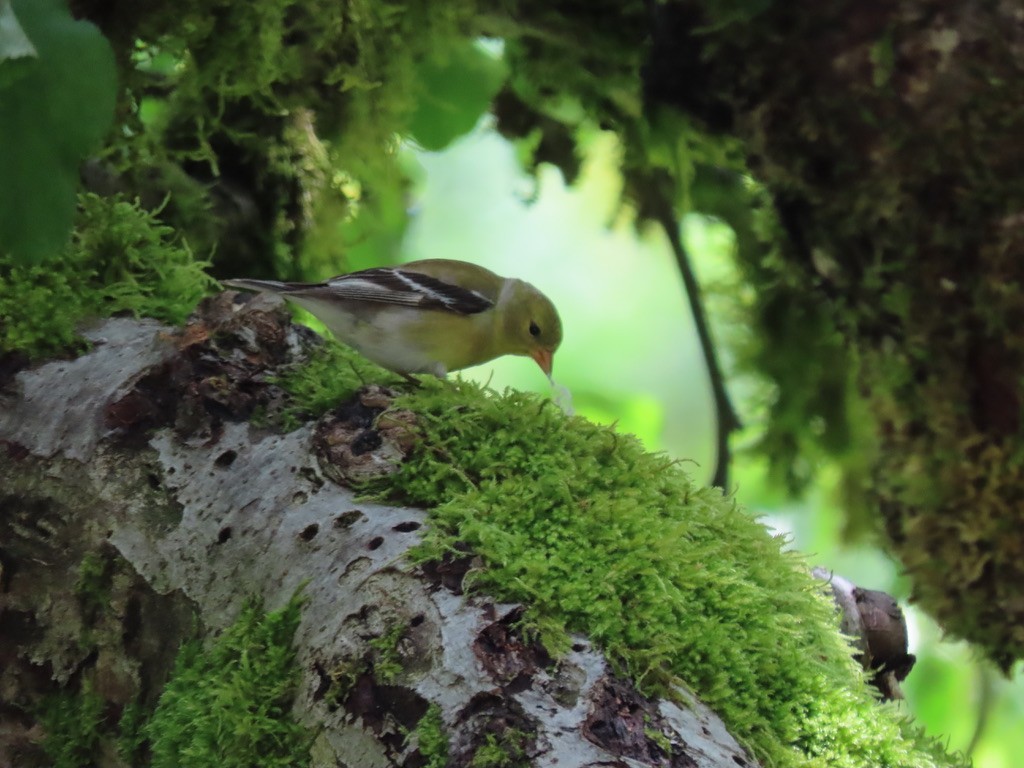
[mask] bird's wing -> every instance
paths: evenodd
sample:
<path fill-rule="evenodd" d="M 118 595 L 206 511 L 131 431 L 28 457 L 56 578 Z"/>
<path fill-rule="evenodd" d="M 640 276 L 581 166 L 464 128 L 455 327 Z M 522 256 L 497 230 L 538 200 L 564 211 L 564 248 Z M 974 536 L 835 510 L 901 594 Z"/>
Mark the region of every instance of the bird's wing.
<path fill-rule="evenodd" d="M 400 268 L 373 268 L 333 278 L 323 284 L 311 286 L 296 292 L 320 298 L 372 302 L 446 311 L 462 315 L 476 314 L 494 307 L 494 302 L 479 292 L 429 275 Z"/>
<path fill-rule="evenodd" d="M 477 314 L 492 308 L 496 302 L 480 290 L 460 285 L 442 272 L 442 276 L 436 276 L 414 269 L 393 267 L 368 269 L 332 278 L 322 283 L 292 283 L 268 280 L 238 279 L 222 281 L 224 285 L 251 290 L 271 292 L 296 299 L 308 299 L 322 302 L 351 301 L 394 305 L 444 311 L 460 315 Z M 442 260 L 418 262 L 425 270 L 443 268 L 446 263 Z M 485 274 L 496 279 L 490 272 Z"/>

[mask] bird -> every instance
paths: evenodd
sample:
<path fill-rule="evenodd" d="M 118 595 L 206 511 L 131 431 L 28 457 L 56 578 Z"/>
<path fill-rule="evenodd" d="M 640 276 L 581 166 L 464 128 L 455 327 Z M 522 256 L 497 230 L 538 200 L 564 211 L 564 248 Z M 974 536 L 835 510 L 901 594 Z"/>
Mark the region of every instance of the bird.
<path fill-rule="evenodd" d="M 372 268 L 341 275 L 315 284 L 252 279 L 230 279 L 222 282 L 228 287 L 277 294 L 311 312 L 341 341 L 384 368 L 407 377 L 413 374 L 431 374 L 443 379 L 447 373 L 483 363 L 508 354 L 531 357 L 551 380 L 553 357 L 562 340 L 562 326 L 558 312 L 546 295 L 526 281 L 500 276 L 483 267 L 467 262 L 448 259 L 425 259 L 393 267 Z"/>

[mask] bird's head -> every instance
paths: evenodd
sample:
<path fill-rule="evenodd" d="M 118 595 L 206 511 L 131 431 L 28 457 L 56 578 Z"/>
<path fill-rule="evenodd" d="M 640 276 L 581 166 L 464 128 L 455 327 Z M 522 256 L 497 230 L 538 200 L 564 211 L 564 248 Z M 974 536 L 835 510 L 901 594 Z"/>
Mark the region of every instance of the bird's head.
<path fill-rule="evenodd" d="M 507 308 L 504 314 L 503 340 L 508 347 L 507 353 L 531 357 L 535 360 L 547 376 L 551 376 L 553 357 L 562 340 L 562 328 L 560 318 L 553 304 L 544 294 L 528 283 L 518 280 L 510 280 L 501 300 Z"/>

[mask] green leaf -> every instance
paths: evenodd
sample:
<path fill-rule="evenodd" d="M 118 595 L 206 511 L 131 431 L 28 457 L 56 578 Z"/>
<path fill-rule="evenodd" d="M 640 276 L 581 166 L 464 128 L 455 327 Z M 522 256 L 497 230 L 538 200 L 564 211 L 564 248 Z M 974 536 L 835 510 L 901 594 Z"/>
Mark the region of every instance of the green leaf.
<path fill-rule="evenodd" d="M 95 25 L 73 19 L 62 0 L 13 0 L 10 8 L 39 56 L 15 62 L 23 71 L 13 80 L 3 74 L 14 62 L 0 60 L 0 186 L 0 251 L 7 250 L 25 265 L 57 254 L 68 238 L 74 214 L 79 162 L 97 144 L 112 124 L 117 84 L 113 52 Z"/>
<path fill-rule="evenodd" d="M 409 124 L 409 131 L 414 140 L 425 149 L 435 151 L 442 149 L 460 136 L 472 130 L 481 116 L 487 111 L 493 98 L 507 78 L 507 69 L 503 60 L 484 50 L 477 43 L 467 42 L 452 48 L 444 59 L 424 62 L 417 69 L 419 99 Z"/>

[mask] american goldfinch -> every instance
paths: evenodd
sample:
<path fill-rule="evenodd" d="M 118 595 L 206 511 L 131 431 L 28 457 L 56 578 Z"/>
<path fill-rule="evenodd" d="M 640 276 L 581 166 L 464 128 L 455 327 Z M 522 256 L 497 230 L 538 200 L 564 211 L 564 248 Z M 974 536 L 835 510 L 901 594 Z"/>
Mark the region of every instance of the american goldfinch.
<path fill-rule="evenodd" d="M 311 312 L 327 326 L 336 337 L 382 367 L 401 374 L 428 373 L 444 378 L 446 373 L 482 363 L 507 354 L 532 357 L 550 379 L 554 353 L 562 341 L 561 321 L 551 301 L 532 285 L 518 279 L 501 277 L 482 267 L 454 260 L 428 259 L 396 267 L 367 269 L 310 284 L 248 279 L 226 280 L 225 286 L 279 294 Z"/>

